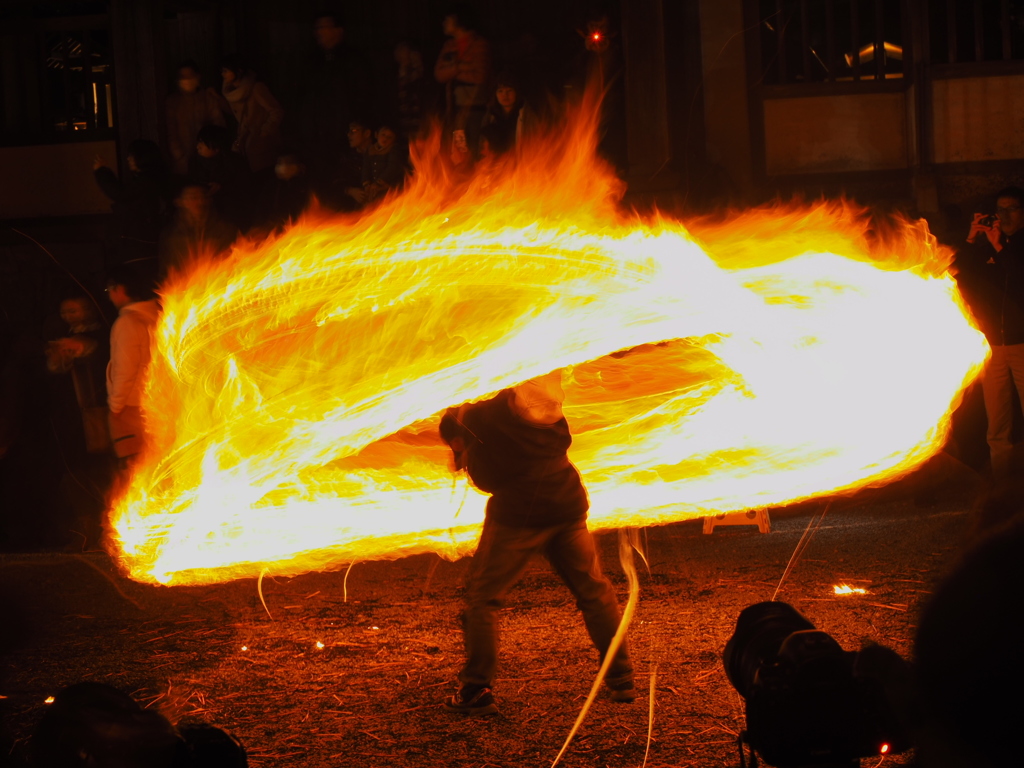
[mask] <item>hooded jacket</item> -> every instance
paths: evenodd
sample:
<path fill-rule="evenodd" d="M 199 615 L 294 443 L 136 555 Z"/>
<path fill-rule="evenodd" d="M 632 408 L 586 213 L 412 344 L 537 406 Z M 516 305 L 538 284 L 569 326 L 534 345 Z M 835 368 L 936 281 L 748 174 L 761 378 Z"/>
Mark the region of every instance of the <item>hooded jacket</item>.
<path fill-rule="evenodd" d="M 151 359 L 152 334 L 159 315 L 160 309 L 156 300 L 148 300 L 128 304 L 120 309 L 119 314 L 111 329 L 111 355 L 106 374 L 108 407 L 111 413 L 117 414 L 130 405 L 136 407 L 141 404 L 143 374 Z"/>
<path fill-rule="evenodd" d="M 586 519 L 589 501 L 579 474 L 566 455 L 572 440 L 566 419 L 561 414 L 561 399 L 560 372 L 524 383 L 514 390 L 504 390 L 491 399 L 450 409 L 443 416 L 440 426 L 441 437 L 452 447 L 457 468 L 466 468 L 474 486 L 491 496 L 487 504 L 487 516 L 502 525 L 520 528 L 542 528 Z M 526 405 L 515 406 L 518 392 Z"/>

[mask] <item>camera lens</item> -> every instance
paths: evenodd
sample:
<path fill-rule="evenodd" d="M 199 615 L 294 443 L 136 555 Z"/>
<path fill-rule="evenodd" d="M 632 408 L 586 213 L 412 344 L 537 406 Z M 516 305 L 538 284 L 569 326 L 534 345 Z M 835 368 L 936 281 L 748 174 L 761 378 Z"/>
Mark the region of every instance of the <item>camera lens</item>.
<path fill-rule="evenodd" d="M 766 662 L 770 663 L 777 655 L 784 640 L 796 631 L 816 629 L 813 625 L 789 604 L 781 602 L 762 602 L 748 607 L 740 613 L 735 632 L 726 645 L 723 655 L 723 661 L 727 677 L 744 699 L 748 696 L 759 668 Z"/>

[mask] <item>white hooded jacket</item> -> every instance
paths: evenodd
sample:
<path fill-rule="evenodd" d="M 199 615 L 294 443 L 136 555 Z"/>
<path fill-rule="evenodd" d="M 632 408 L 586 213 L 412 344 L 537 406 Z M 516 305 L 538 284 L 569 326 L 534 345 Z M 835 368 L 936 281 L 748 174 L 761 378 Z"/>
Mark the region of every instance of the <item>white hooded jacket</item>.
<path fill-rule="evenodd" d="M 131 303 L 122 307 L 111 329 L 110 347 L 111 355 L 106 374 L 109 411 L 115 414 L 119 413 L 127 406 L 139 406 L 141 402 L 143 373 L 151 359 L 152 335 L 161 308 L 155 299 Z"/>

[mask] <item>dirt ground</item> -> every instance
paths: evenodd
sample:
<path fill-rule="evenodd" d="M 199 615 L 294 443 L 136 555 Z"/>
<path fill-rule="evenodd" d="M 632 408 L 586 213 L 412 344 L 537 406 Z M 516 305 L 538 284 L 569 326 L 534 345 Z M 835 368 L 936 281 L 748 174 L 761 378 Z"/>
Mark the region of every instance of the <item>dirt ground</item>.
<path fill-rule="evenodd" d="M 66 685 L 87 679 L 116 685 L 173 719 L 198 718 L 230 730 L 246 745 L 251 766 L 321 768 L 340 766 L 466 767 L 550 766 L 572 725 L 596 672 L 596 659 L 570 597 L 543 561 L 535 562 L 502 613 L 502 666 L 495 687 L 501 714 L 488 719 L 449 714 L 439 702 L 452 691 L 461 656 L 461 638 L 456 619 L 467 561 L 446 562 L 433 555 L 355 564 L 350 572 L 264 580 L 263 590 L 272 618 L 263 610 L 253 579 L 206 588 L 157 588 L 123 579 L 104 554 L 0 555 L 0 722 L 0 762 L 18 766 L 27 760 L 30 732 L 46 707 L 44 700 Z M 651 573 L 641 572 L 640 603 L 629 634 L 641 697 L 631 705 L 599 698 L 562 763 L 568 767 L 639 767 L 648 748 L 649 690 L 654 685 L 654 716 L 647 767 L 728 766 L 737 764 L 736 735 L 744 725 L 743 701 L 725 678 L 720 655 L 742 607 L 771 598 L 799 539 L 821 502 L 773 513 L 773 531 L 765 536 L 752 527 L 722 528 L 703 536 L 699 520 L 643 530 Z M 918 505 L 906 498 L 836 501 L 778 594 L 850 650 L 875 640 L 909 657 L 917 615 L 936 581 L 952 564 L 967 529 L 969 496 L 959 493 Z M 599 536 L 606 568 L 624 600 L 626 587 L 612 533 Z M 836 583 L 865 587 L 866 595 L 835 597 Z M 892 756 L 884 762 L 903 765 L 907 756 Z"/>

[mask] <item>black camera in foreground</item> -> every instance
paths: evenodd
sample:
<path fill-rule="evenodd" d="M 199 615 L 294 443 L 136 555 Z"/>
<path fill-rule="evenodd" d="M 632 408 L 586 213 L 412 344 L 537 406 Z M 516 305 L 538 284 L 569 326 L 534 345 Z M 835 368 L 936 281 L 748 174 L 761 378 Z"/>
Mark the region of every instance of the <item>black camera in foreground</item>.
<path fill-rule="evenodd" d="M 819 630 L 790 605 L 779 602 L 761 602 L 741 611 L 734 634 L 725 647 L 723 660 L 727 677 L 746 702 L 747 729 L 741 736 L 741 755 L 744 741 L 768 764 L 782 768 L 824 768 L 858 766 L 860 758 L 901 752 L 911 746 L 900 713 L 901 694 L 910 688 L 910 666 L 892 650 L 875 644 L 856 652 L 844 651 L 834 638 Z"/>
<path fill-rule="evenodd" d="M 124 692 L 103 683 L 83 682 L 66 687 L 56 694 L 32 735 L 33 764 L 39 768 L 216 768 L 248 768 L 246 750 L 235 737 L 219 728 L 200 722 L 175 726 L 160 713 L 142 707 Z"/>

